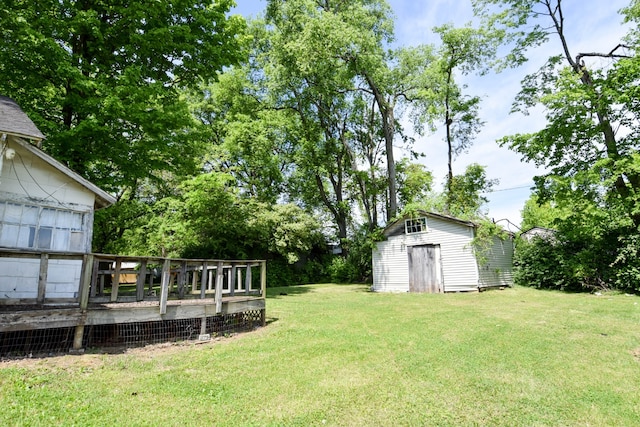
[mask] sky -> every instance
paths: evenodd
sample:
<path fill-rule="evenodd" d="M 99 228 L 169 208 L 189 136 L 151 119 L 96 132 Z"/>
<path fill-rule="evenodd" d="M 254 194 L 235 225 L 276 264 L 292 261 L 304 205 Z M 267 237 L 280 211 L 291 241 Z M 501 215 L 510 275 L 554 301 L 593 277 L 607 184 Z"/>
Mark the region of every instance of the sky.
<path fill-rule="evenodd" d="M 523 162 L 520 155 L 495 143 L 501 137 L 518 133 L 534 132 L 545 125 L 544 111 L 538 108 L 526 116 L 520 113 L 510 113 L 512 103 L 520 89 L 520 82 L 528 74 L 534 72 L 543 65 L 549 56 L 560 53 L 560 46 L 557 39 L 551 38 L 550 42 L 527 53 L 529 60 L 524 66 L 480 77 L 474 76 L 463 80 L 468 85 L 467 94 L 481 96 L 480 115 L 485 124 L 468 152 L 460 155 L 453 162 L 453 174 L 462 174 L 468 164 L 475 163 L 485 166 L 488 178 L 500 180 L 494 191 L 485 195 L 490 201 L 485 207 L 488 216 L 512 231 L 517 231 L 521 220 L 521 211 L 525 202 L 530 196 L 534 176 L 545 172 L 534 165 Z M 616 46 L 626 31 L 618 11 L 629 4 L 629 0 L 563 0 L 566 34 L 572 55 L 582 52 L 608 52 Z M 387 0 L 395 15 L 395 46 L 413 46 L 421 44 L 438 44 L 440 38 L 431 31 L 433 27 L 447 23 L 461 26 L 473 20 L 470 0 Z M 420 161 L 431 171 L 437 184 L 443 183 L 447 170 L 447 149 L 444 140 L 444 124 L 433 133 L 421 137 L 417 136 L 413 149 L 426 155 Z M 250 18 L 263 12 L 266 6 L 266 0 L 236 0 L 237 7 L 232 11 Z M 403 153 L 394 153 L 398 159 Z"/>

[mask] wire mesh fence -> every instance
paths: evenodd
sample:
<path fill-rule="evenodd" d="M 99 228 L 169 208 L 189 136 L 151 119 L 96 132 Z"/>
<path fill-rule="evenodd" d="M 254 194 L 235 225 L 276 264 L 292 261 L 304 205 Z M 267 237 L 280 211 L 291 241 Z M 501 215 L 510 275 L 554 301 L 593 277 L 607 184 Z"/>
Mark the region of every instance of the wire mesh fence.
<path fill-rule="evenodd" d="M 170 342 L 186 341 L 198 339 L 201 333 L 217 336 L 240 332 L 249 331 L 262 325 L 263 310 L 252 310 L 243 312 L 206 317 L 206 327 L 203 333 L 201 318 L 184 319 L 86 326 L 83 341 L 83 348 L 133 347 Z M 0 357 L 26 357 L 34 355 L 43 355 L 66 352 L 72 347 L 75 327 L 58 328 L 5 332 L 0 333 Z"/>

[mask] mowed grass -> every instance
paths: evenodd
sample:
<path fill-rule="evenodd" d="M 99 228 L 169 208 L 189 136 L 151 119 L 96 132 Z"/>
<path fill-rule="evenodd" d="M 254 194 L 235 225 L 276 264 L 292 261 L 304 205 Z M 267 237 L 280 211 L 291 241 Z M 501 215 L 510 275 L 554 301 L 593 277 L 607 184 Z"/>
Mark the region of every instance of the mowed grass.
<path fill-rule="evenodd" d="M 361 285 L 311 285 L 298 287 L 269 289 L 267 304 L 268 325 L 260 330 L 204 344 L 185 344 L 133 350 L 120 354 L 89 354 L 0 363 L 0 425 L 99 425 L 156 426 L 323 425 L 360 426 L 423 425 L 640 426 L 640 298 L 621 294 L 570 294 L 519 288 L 480 293 L 436 295 L 371 293 Z"/>

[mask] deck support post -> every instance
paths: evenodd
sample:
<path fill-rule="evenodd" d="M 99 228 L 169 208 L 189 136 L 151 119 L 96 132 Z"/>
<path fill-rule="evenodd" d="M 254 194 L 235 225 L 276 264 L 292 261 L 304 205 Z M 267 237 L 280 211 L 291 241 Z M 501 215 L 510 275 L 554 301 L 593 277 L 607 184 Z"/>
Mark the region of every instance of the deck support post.
<path fill-rule="evenodd" d="M 91 292 L 94 273 L 98 268 L 98 264 L 94 260 L 94 255 L 90 254 L 85 254 L 83 258 L 82 270 L 78 296 L 79 307 L 82 313 L 81 322 L 80 324 L 76 325 L 74 336 L 73 345 L 71 352 L 76 354 L 80 354 L 84 352 L 82 347 L 84 334 L 86 314 L 88 306 L 89 297 Z M 93 282 L 93 289 L 97 285 Z"/>
<path fill-rule="evenodd" d="M 200 335 L 204 335 L 208 332 L 206 332 L 207 328 L 206 329 L 207 324 L 207 320 L 206 316 L 205 316 L 201 318 L 201 326 Z"/>

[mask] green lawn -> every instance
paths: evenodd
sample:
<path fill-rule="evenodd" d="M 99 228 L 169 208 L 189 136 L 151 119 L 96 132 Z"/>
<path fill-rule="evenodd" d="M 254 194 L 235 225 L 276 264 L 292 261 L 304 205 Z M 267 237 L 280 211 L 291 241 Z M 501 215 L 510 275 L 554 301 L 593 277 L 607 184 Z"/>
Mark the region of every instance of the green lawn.
<path fill-rule="evenodd" d="M 253 332 L 202 344 L 193 343 L 131 350 L 123 354 L 89 354 L 0 363 L 0 425 L 146 425 L 150 426 L 325 425 L 433 425 L 640 426 L 640 298 L 622 294 L 606 295 L 569 294 L 520 288 L 480 293 L 439 295 L 370 293 L 361 285 L 312 285 L 299 287 L 269 289 L 267 304 L 268 327 Z"/>

